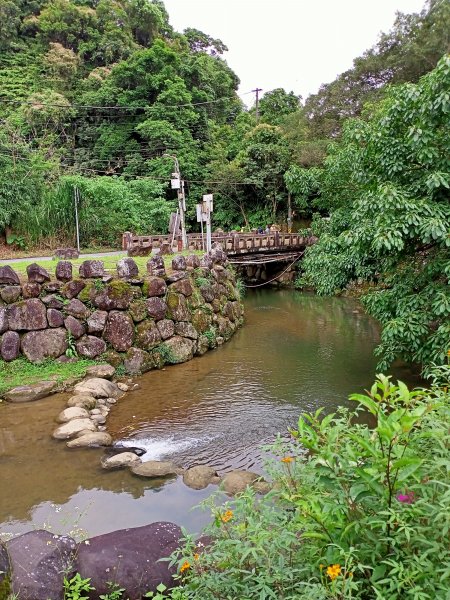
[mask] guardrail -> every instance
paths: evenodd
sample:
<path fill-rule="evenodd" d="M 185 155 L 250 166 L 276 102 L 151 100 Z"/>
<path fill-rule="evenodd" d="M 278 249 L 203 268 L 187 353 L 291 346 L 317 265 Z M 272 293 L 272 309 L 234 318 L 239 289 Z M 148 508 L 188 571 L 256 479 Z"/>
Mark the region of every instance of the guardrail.
<path fill-rule="evenodd" d="M 268 234 L 229 233 L 231 234 L 212 233 L 212 241 L 221 244 L 223 249 L 228 255 L 245 254 L 259 252 L 267 252 L 284 250 L 289 251 L 302 248 L 313 244 L 318 240 L 313 236 L 303 236 L 299 234 L 276 232 L 272 232 Z M 126 231 L 122 237 L 122 246 L 124 250 L 131 250 L 159 248 L 164 245 L 172 246 L 172 235 L 138 236 Z M 206 241 L 200 234 L 187 234 L 189 250 L 204 250 Z M 175 242 L 181 251 L 181 236 L 175 236 Z"/>

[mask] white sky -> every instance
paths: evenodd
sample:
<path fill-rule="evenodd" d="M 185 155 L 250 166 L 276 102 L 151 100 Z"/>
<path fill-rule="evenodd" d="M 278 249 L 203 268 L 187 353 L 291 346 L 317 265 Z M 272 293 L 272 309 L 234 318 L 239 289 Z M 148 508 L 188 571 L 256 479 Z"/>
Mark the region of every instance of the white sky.
<path fill-rule="evenodd" d="M 199 29 L 215 38 L 220 38 L 230 49 L 223 57 L 242 81 L 238 93 L 243 94 L 257 87 L 267 91 L 280 87 L 305 97 L 317 91 L 321 83 L 330 82 L 339 74 L 351 67 L 353 59 L 360 55 L 377 41 L 379 33 L 390 29 L 394 22 L 396 12 L 420 12 L 426 0 L 164 0 L 173 27 L 180 32 L 188 27 Z M 243 100 L 250 105 L 254 95 L 242 95 Z"/>

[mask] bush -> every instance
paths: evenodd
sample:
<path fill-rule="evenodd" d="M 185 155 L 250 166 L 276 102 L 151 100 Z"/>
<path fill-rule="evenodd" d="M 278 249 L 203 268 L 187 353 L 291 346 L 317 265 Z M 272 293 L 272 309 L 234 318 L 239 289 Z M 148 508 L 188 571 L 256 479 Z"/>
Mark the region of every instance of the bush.
<path fill-rule="evenodd" d="M 185 548 L 171 558 L 179 563 L 182 597 L 206 600 L 215 598 L 238 599 L 380 599 L 401 600 L 447 599 L 450 580 L 450 551 L 448 542 L 450 525 L 450 418 L 448 382 L 450 371 L 447 367 L 439 373 L 446 376 L 447 386 L 409 391 L 401 381 L 396 385 L 380 374 L 368 394 L 350 396 L 358 405 L 355 410 L 339 409 L 337 413 L 323 416 L 322 411 L 301 416 L 290 442 L 280 440 L 271 450 L 278 459 L 271 469 L 274 487 L 267 496 L 259 498 L 250 489 L 233 502 L 217 509 L 217 499 L 209 500 L 215 520 L 208 532 L 215 541 L 200 554 L 191 539 L 187 539 Z"/>

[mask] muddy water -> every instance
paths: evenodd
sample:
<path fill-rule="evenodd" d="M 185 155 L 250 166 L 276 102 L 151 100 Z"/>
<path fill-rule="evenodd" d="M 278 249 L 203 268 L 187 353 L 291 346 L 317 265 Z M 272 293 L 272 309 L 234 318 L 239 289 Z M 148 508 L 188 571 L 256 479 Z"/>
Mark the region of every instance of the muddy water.
<path fill-rule="evenodd" d="M 262 469 L 260 446 L 295 424 L 300 412 L 314 410 L 324 405 L 328 411 L 347 402 L 348 393 L 368 387 L 374 375 L 375 363 L 372 353 L 379 336 L 378 325 L 352 300 L 318 297 L 292 292 L 259 291 L 246 298 L 246 325 L 225 346 L 187 363 L 147 374 L 140 379 L 141 389 L 130 394 L 113 409 L 107 423 L 116 440 L 147 449 L 146 459 L 171 458 L 183 466 L 208 463 L 223 472 L 236 467 Z M 54 532 L 91 535 L 167 519 L 197 531 L 208 518 L 203 512 L 191 509 L 210 493 L 213 487 L 203 491 L 190 490 L 179 480 L 150 482 L 133 476 L 127 471 L 104 472 L 99 465 L 103 450 L 68 450 L 65 445 L 50 438 L 54 418 L 64 407 L 67 396 L 59 395 L 33 403 L 21 405 L 0 404 L 0 533 L 18 533 L 36 527 L 50 527 Z M 400 373 L 407 381 L 408 373 Z"/>

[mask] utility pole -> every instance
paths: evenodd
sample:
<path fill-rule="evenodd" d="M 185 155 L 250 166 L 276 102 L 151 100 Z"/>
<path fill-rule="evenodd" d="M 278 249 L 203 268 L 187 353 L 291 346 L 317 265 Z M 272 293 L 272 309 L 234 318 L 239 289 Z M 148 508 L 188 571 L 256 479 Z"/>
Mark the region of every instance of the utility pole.
<path fill-rule="evenodd" d="M 175 170 L 175 178 L 171 180 L 172 189 L 177 189 L 178 204 L 179 208 L 179 213 L 182 236 L 182 246 L 183 250 L 188 249 L 188 243 L 185 222 L 186 201 L 185 197 L 184 182 L 181 178 L 181 174 L 177 157 L 172 155 L 165 154 L 162 156 L 171 158 L 174 160 Z"/>
<path fill-rule="evenodd" d="M 251 91 L 256 94 L 255 109 L 256 121 L 258 124 L 259 120 L 259 92 L 264 91 L 260 88 L 256 88 L 256 89 Z"/>

